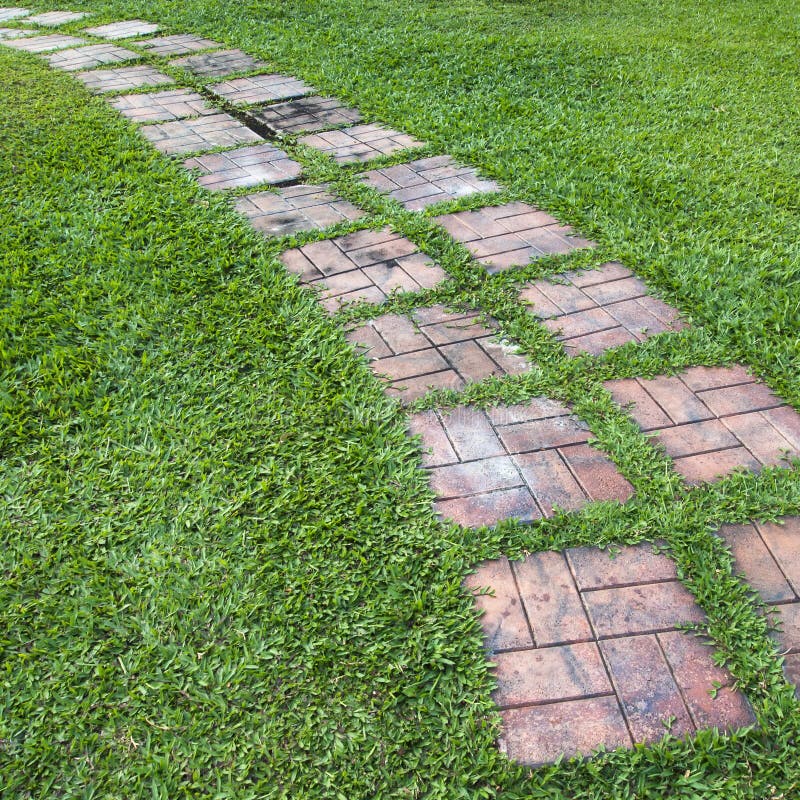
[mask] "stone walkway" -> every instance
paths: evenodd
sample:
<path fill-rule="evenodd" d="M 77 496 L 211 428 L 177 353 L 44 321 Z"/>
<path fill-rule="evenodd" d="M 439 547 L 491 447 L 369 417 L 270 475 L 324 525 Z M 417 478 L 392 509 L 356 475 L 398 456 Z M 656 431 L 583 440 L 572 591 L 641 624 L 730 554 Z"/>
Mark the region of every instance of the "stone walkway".
<path fill-rule="evenodd" d="M 348 339 L 384 382 L 386 394 L 409 404 L 440 388 L 458 392 L 487 379 L 527 374 L 534 366 L 531 356 L 503 336 L 503 325 L 479 308 L 421 300 L 404 313 L 379 308 L 396 294 L 442 288 L 452 277 L 420 247 L 325 186 L 303 183 L 303 147 L 316 149 L 335 165 L 366 164 L 357 181 L 405 211 L 427 216 L 472 256 L 475 273 L 486 278 L 554 256 L 566 257 L 595 245 L 544 211 L 509 197 L 504 187 L 446 154 L 419 155 L 425 144 L 410 134 L 386 127 L 290 75 L 276 74 L 264 60 L 194 34 L 165 32 L 146 20 L 126 20 L 78 29 L 87 14 L 63 10 L 34 14 L 23 7 L 0 8 L 0 45 L 39 55 L 103 97 L 164 154 L 178 156 L 207 190 L 234 192 L 235 207 L 256 229 L 271 237 L 318 232 L 316 240 L 283 251 L 282 262 L 331 314 L 355 301 L 378 306 L 366 321 L 349 325 Z M 686 623 L 702 626 L 705 618 L 667 556 L 643 544 L 611 553 L 588 547 L 532 554 L 514 563 L 504 558 L 480 564 L 464 585 L 474 595 L 497 685 L 494 697 L 504 722 L 500 745 L 512 759 L 535 766 L 594 749 L 657 741 L 668 731 L 681 737 L 703 728 L 733 729 L 754 723 L 753 711 L 726 671 L 713 665 L 711 645 L 682 629 Z M 442 518 L 469 527 L 492 525 L 509 518 L 530 522 L 597 502 L 626 503 L 636 490 L 573 410 L 552 398 L 534 397 L 513 406 L 438 408 L 409 414 L 409 433 L 419 436 L 436 511 Z M 800 416 L 741 365 L 721 368 L 694 366 L 677 375 L 609 381 L 604 387 L 690 487 L 716 482 L 735 469 L 754 471 L 800 455 Z M 624 264 L 613 262 L 516 285 L 520 304 L 565 355 L 596 358 L 619 346 L 636 346 L 653 336 L 675 336 L 687 323 Z M 745 579 L 783 623 L 775 637 L 789 681 L 800 681 L 800 517 L 773 524 L 724 525 L 719 530 Z M 330 227 L 350 223 L 361 228 L 342 236 Z"/>

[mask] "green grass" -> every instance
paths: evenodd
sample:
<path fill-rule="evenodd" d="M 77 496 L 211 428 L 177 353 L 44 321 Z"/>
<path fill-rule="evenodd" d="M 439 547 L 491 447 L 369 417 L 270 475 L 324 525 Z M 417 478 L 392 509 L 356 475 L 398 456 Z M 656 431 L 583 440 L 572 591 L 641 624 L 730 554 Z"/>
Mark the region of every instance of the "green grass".
<path fill-rule="evenodd" d="M 422 298 L 394 297 L 395 309 L 423 301 L 480 304 L 537 362 L 528 376 L 473 385 L 462 395 L 439 393 L 418 404 L 513 401 L 544 392 L 571 402 L 638 491 L 627 505 L 600 504 L 533 525 L 470 531 L 437 523 L 404 416 L 343 340 L 342 327 L 377 313 L 361 305 L 329 320 L 276 262 L 278 252 L 318 234 L 268 241 L 253 233 L 222 198 L 201 192 L 179 166 L 157 155 L 104 103 L 37 59 L 0 48 L 0 285 L 2 295 L 0 474 L 0 796 L 11 798 L 653 798 L 790 798 L 800 792 L 800 713 L 766 636 L 766 623 L 713 531 L 720 523 L 800 513 L 797 470 L 771 469 L 686 492 L 667 461 L 610 401 L 601 380 L 742 360 L 799 408 L 800 226 L 797 203 L 797 3 L 415 2 L 286 2 L 72 2 L 99 22 L 137 16 L 243 48 L 429 143 L 430 152 L 452 152 L 510 187 L 508 195 L 540 204 L 600 243 L 600 248 L 488 279 L 432 222 L 378 196 L 320 157 L 291 143 L 310 180 L 326 180 L 371 213 L 360 226 L 394 225 L 436 257 L 452 280 Z M 568 545 L 634 542 L 661 538 L 708 617 L 707 631 L 756 710 L 760 724 L 747 734 L 699 736 L 537 770 L 514 767 L 497 752 L 490 679 L 476 618 L 460 581 L 480 559 Z M 692 319 L 693 329 L 594 359 L 570 359 L 515 301 L 520 280 L 619 257 Z"/>

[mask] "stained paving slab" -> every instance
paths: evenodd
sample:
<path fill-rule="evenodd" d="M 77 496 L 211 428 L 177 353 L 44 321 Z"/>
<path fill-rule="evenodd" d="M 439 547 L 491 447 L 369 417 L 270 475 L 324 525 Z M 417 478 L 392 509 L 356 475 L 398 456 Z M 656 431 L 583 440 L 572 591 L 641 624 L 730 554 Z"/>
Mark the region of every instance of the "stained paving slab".
<path fill-rule="evenodd" d="M 289 158 L 285 152 L 269 144 L 261 144 L 192 158 L 184 162 L 186 169 L 197 169 L 201 174 L 197 181 L 207 189 L 216 191 L 226 189 L 244 188 L 263 184 L 278 185 L 292 182 L 298 179 L 301 173 L 301 165 Z"/>
<path fill-rule="evenodd" d="M 339 130 L 310 134 L 299 139 L 300 144 L 317 149 L 333 158 L 339 164 L 363 162 L 385 155 L 389 155 L 407 149 L 420 147 L 424 144 L 408 135 L 378 124 L 368 124 L 355 126 Z"/>
<path fill-rule="evenodd" d="M 222 49 L 224 45 L 213 40 L 189 34 L 176 34 L 147 39 L 135 42 L 136 46 L 146 49 L 151 54 L 161 57 L 183 55 L 211 49 Z"/>
<path fill-rule="evenodd" d="M 257 123 L 265 126 L 276 135 L 297 134 L 320 131 L 343 126 L 351 126 L 361 121 L 361 116 L 357 109 L 351 108 L 334 98 L 319 96 L 311 96 L 295 100 L 272 104 L 264 108 L 252 109 L 247 112 L 247 116 Z"/>
<path fill-rule="evenodd" d="M 44 56 L 52 67 L 66 71 L 73 71 L 89 69 L 99 66 L 136 60 L 140 58 L 139 54 L 125 48 L 109 43 L 105 43 L 83 47 L 63 50 Z"/>

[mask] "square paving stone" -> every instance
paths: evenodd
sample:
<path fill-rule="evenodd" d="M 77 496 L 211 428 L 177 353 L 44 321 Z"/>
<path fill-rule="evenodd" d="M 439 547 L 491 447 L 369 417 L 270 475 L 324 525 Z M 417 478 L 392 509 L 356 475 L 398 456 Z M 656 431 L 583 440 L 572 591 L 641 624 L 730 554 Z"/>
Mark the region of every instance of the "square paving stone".
<path fill-rule="evenodd" d="M 85 18 L 87 14 L 82 12 L 62 11 L 52 11 L 28 17 L 27 22 L 32 22 L 38 25 L 47 26 L 58 26 Z"/>
<path fill-rule="evenodd" d="M 388 378 L 387 394 L 409 402 L 421 397 L 431 388 L 461 389 L 467 382 L 479 381 L 491 376 L 518 374 L 531 368 L 529 362 L 508 343 L 498 340 L 496 323 L 492 320 L 483 325 L 475 312 L 448 312 L 443 305 L 421 308 L 408 315 L 389 314 L 370 321 L 349 333 L 348 340 L 365 351 L 374 372 Z"/>
<path fill-rule="evenodd" d="M 220 114 L 219 110 L 210 107 L 205 99 L 197 93 L 187 89 L 175 89 L 158 92 L 141 94 L 122 95 L 111 100 L 111 105 L 126 117 L 138 123 L 163 122 L 201 116 Z"/>
<path fill-rule="evenodd" d="M 289 158 L 285 152 L 267 143 L 255 146 L 241 148 L 224 152 L 195 157 L 183 162 L 186 169 L 197 169 L 202 173 L 198 180 L 199 184 L 210 190 L 218 190 L 256 186 L 262 184 L 270 184 L 275 185 L 292 182 L 300 176 L 302 166 Z"/>
<path fill-rule="evenodd" d="M 24 29 L 0 27 L 0 41 L 5 40 L 17 39 L 37 34 L 37 31 L 30 29 Z"/>
<path fill-rule="evenodd" d="M 378 124 L 366 124 L 338 130 L 313 134 L 300 138 L 300 143 L 319 150 L 330 156 L 338 163 L 365 162 L 382 155 L 387 155 L 407 149 L 423 146 L 423 143 L 406 134 L 387 128 Z"/>
<path fill-rule="evenodd" d="M 361 231 L 331 240 L 316 242 L 284 252 L 280 259 L 288 269 L 299 276 L 300 282 L 319 289 L 321 303 L 326 310 L 333 313 L 346 303 L 358 301 L 381 303 L 395 290 L 411 292 L 433 287 L 447 278 L 444 271 L 407 239 L 385 227 L 379 231 Z"/>
<path fill-rule="evenodd" d="M 499 406 L 484 411 L 470 406 L 449 411 L 425 411 L 411 416 L 410 433 L 422 436 L 423 466 L 429 471 L 430 485 L 436 496 L 435 509 L 440 515 L 466 527 L 493 525 L 506 517 L 529 521 L 553 514 L 556 507 L 569 511 L 580 509 L 592 501 L 607 500 L 626 501 L 634 491 L 605 454 L 590 445 L 591 431 L 562 404 L 546 398 L 536 398 L 531 401 L 513 406 Z M 382 367 L 384 373 L 389 367 L 399 373 L 404 362 L 387 356 Z M 436 365 L 431 357 L 431 372 Z"/>
<path fill-rule="evenodd" d="M 213 84 L 207 87 L 211 93 L 235 105 L 246 105 L 301 97 L 312 92 L 313 88 L 296 78 L 278 74 L 266 74 L 234 79 Z"/>
<path fill-rule="evenodd" d="M 326 186 L 298 185 L 281 189 L 276 192 L 263 192 L 238 198 L 235 205 L 236 209 L 247 217 L 255 229 L 272 236 L 280 236 L 305 231 L 322 229 L 338 223 L 356 220 L 364 216 L 364 212 L 350 203 L 329 193 Z"/>
<path fill-rule="evenodd" d="M 679 312 L 648 293 L 647 286 L 619 263 L 611 262 L 595 270 L 568 272 L 553 280 L 538 280 L 525 286 L 519 298 L 531 305 L 534 315 L 544 320 L 544 324 L 563 342 L 568 353 L 583 352 L 597 356 L 610 348 L 633 342 L 640 342 L 657 333 L 680 330 L 685 327 L 679 318 Z"/>
<path fill-rule="evenodd" d="M 209 49 L 221 48 L 225 46 L 215 41 L 189 34 L 175 34 L 138 41 L 134 43 L 139 47 L 146 49 L 154 55 L 159 56 L 183 55 Z"/>
<path fill-rule="evenodd" d="M 137 53 L 110 43 L 105 43 L 79 48 L 71 48 L 46 55 L 45 57 L 52 67 L 68 71 L 75 71 L 112 63 L 120 63 L 137 59 L 141 57 Z"/>
<path fill-rule="evenodd" d="M 596 246 L 591 242 L 577 236 L 570 227 L 561 225 L 555 218 L 525 203 L 515 202 L 505 205 L 455 213 L 436 217 L 437 221 L 458 241 L 462 243 L 491 274 L 516 266 L 523 266 L 538 258 L 549 255 L 565 254 L 574 250 Z"/>
<path fill-rule="evenodd" d="M 101 69 L 76 73 L 76 77 L 84 83 L 91 91 L 98 93 L 127 91 L 138 88 L 173 84 L 174 80 L 169 76 L 149 66 L 134 66 L 111 69 Z"/>
<path fill-rule="evenodd" d="M 21 18 L 30 15 L 32 10 L 20 7 L 2 7 L 0 10 L 0 22 Z"/>
<path fill-rule="evenodd" d="M 360 177 L 365 183 L 380 192 L 387 194 L 400 203 L 408 210 L 417 211 L 439 202 L 456 199 L 481 192 L 497 192 L 503 189 L 497 182 L 480 178 L 475 168 L 458 165 L 449 155 L 433 157 L 363 173 Z"/>
<path fill-rule="evenodd" d="M 218 113 L 194 119 L 182 119 L 155 125 L 149 125 L 142 128 L 142 134 L 161 152 L 172 155 L 203 151 L 219 147 L 234 147 L 238 145 L 262 141 L 261 137 L 234 118 L 224 113 Z"/>
<path fill-rule="evenodd" d="M 159 25 L 136 19 L 112 23 L 85 29 L 86 33 L 102 38 L 114 40 L 146 35 L 156 33 L 159 29 Z"/>
<path fill-rule="evenodd" d="M 733 676 L 713 663 L 712 648 L 697 637 L 677 629 L 687 623 L 703 623 L 704 615 L 678 579 L 672 560 L 643 544 L 612 552 L 586 547 L 559 552 L 537 552 L 516 563 L 504 558 L 482 563 L 464 584 L 474 596 L 497 686 L 493 696 L 504 723 L 499 745 L 514 760 L 533 766 L 580 754 L 585 755 L 602 746 L 607 748 L 659 741 L 668 731 L 680 737 L 708 727 L 729 730 L 753 724 L 755 719 L 746 697 L 733 689 Z"/>
<path fill-rule="evenodd" d="M 740 467 L 757 472 L 763 465 L 781 465 L 786 455 L 800 458 L 800 415 L 774 395 L 766 385 L 755 380 L 743 366 L 724 368 L 694 367 L 674 377 L 661 376 L 651 379 L 629 379 L 607 382 L 606 387 L 618 403 L 629 408 L 629 412 L 643 431 L 652 433 L 673 459 L 676 470 L 691 484 L 711 482 Z"/>
<path fill-rule="evenodd" d="M 43 53 L 48 51 L 69 48 L 77 45 L 86 44 L 87 40 L 82 38 L 63 34 L 47 34 L 49 35 L 34 36 L 10 40 L 7 39 L 2 42 L 6 46 L 32 53 Z"/>
<path fill-rule="evenodd" d="M 264 62 L 258 60 L 238 49 L 230 49 L 221 51 L 199 54 L 177 59 L 169 63 L 173 66 L 180 67 L 199 77 L 223 77 L 237 73 L 265 69 L 268 65 Z"/>
<path fill-rule="evenodd" d="M 291 101 L 273 104 L 261 109 L 253 109 L 246 115 L 256 122 L 264 125 L 277 135 L 303 133 L 324 130 L 347 125 L 351 126 L 360 121 L 361 115 L 356 109 L 347 107 L 337 99 L 319 96 L 312 96 Z"/>

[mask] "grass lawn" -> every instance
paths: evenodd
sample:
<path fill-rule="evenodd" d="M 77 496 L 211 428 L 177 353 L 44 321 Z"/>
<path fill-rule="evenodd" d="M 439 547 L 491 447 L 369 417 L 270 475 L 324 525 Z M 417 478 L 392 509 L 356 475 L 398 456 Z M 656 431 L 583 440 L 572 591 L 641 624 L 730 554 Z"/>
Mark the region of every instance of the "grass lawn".
<path fill-rule="evenodd" d="M 311 152 L 293 147 L 311 181 L 325 179 L 371 214 L 359 226 L 390 224 L 436 257 L 452 279 L 427 298 L 480 303 L 537 363 L 526 376 L 480 383 L 459 396 L 443 392 L 419 404 L 514 401 L 544 393 L 571 402 L 637 490 L 626 506 L 604 503 L 528 526 L 510 522 L 476 532 L 438 523 L 405 416 L 344 340 L 341 323 L 378 313 L 363 306 L 330 319 L 276 260 L 280 250 L 315 237 L 266 241 L 222 198 L 199 189 L 178 164 L 156 154 L 106 103 L 36 57 L 0 48 L 0 575 L 0 796 L 4 798 L 504 798 L 787 798 L 800 796 L 800 708 L 775 659 L 764 620 L 712 529 L 722 523 L 800 513 L 798 470 L 770 469 L 686 491 L 664 457 L 614 405 L 600 384 L 607 379 L 676 371 L 688 365 L 743 362 L 800 409 L 800 170 L 797 2 L 644 1 L 542 2 L 296 0 L 72 1 L 65 8 L 93 11 L 92 24 L 135 16 L 241 48 L 429 144 L 430 153 L 452 153 L 598 242 L 600 247 L 488 278 L 426 217 L 405 212 Z M 714 732 L 531 771 L 508 762 L 494 745 L 498 722 L 479 623 L 460 582 L 481 559 L 580 544 L 624 543 L 663 538 L 683 580 L 708 615 L 708 633 L 759 717 L 755 729 L 725 737 Z M 593 359 L 570 359 L 514 299 L 523 278 L 620 259 L 691 319 L 693 328 Z"/>

